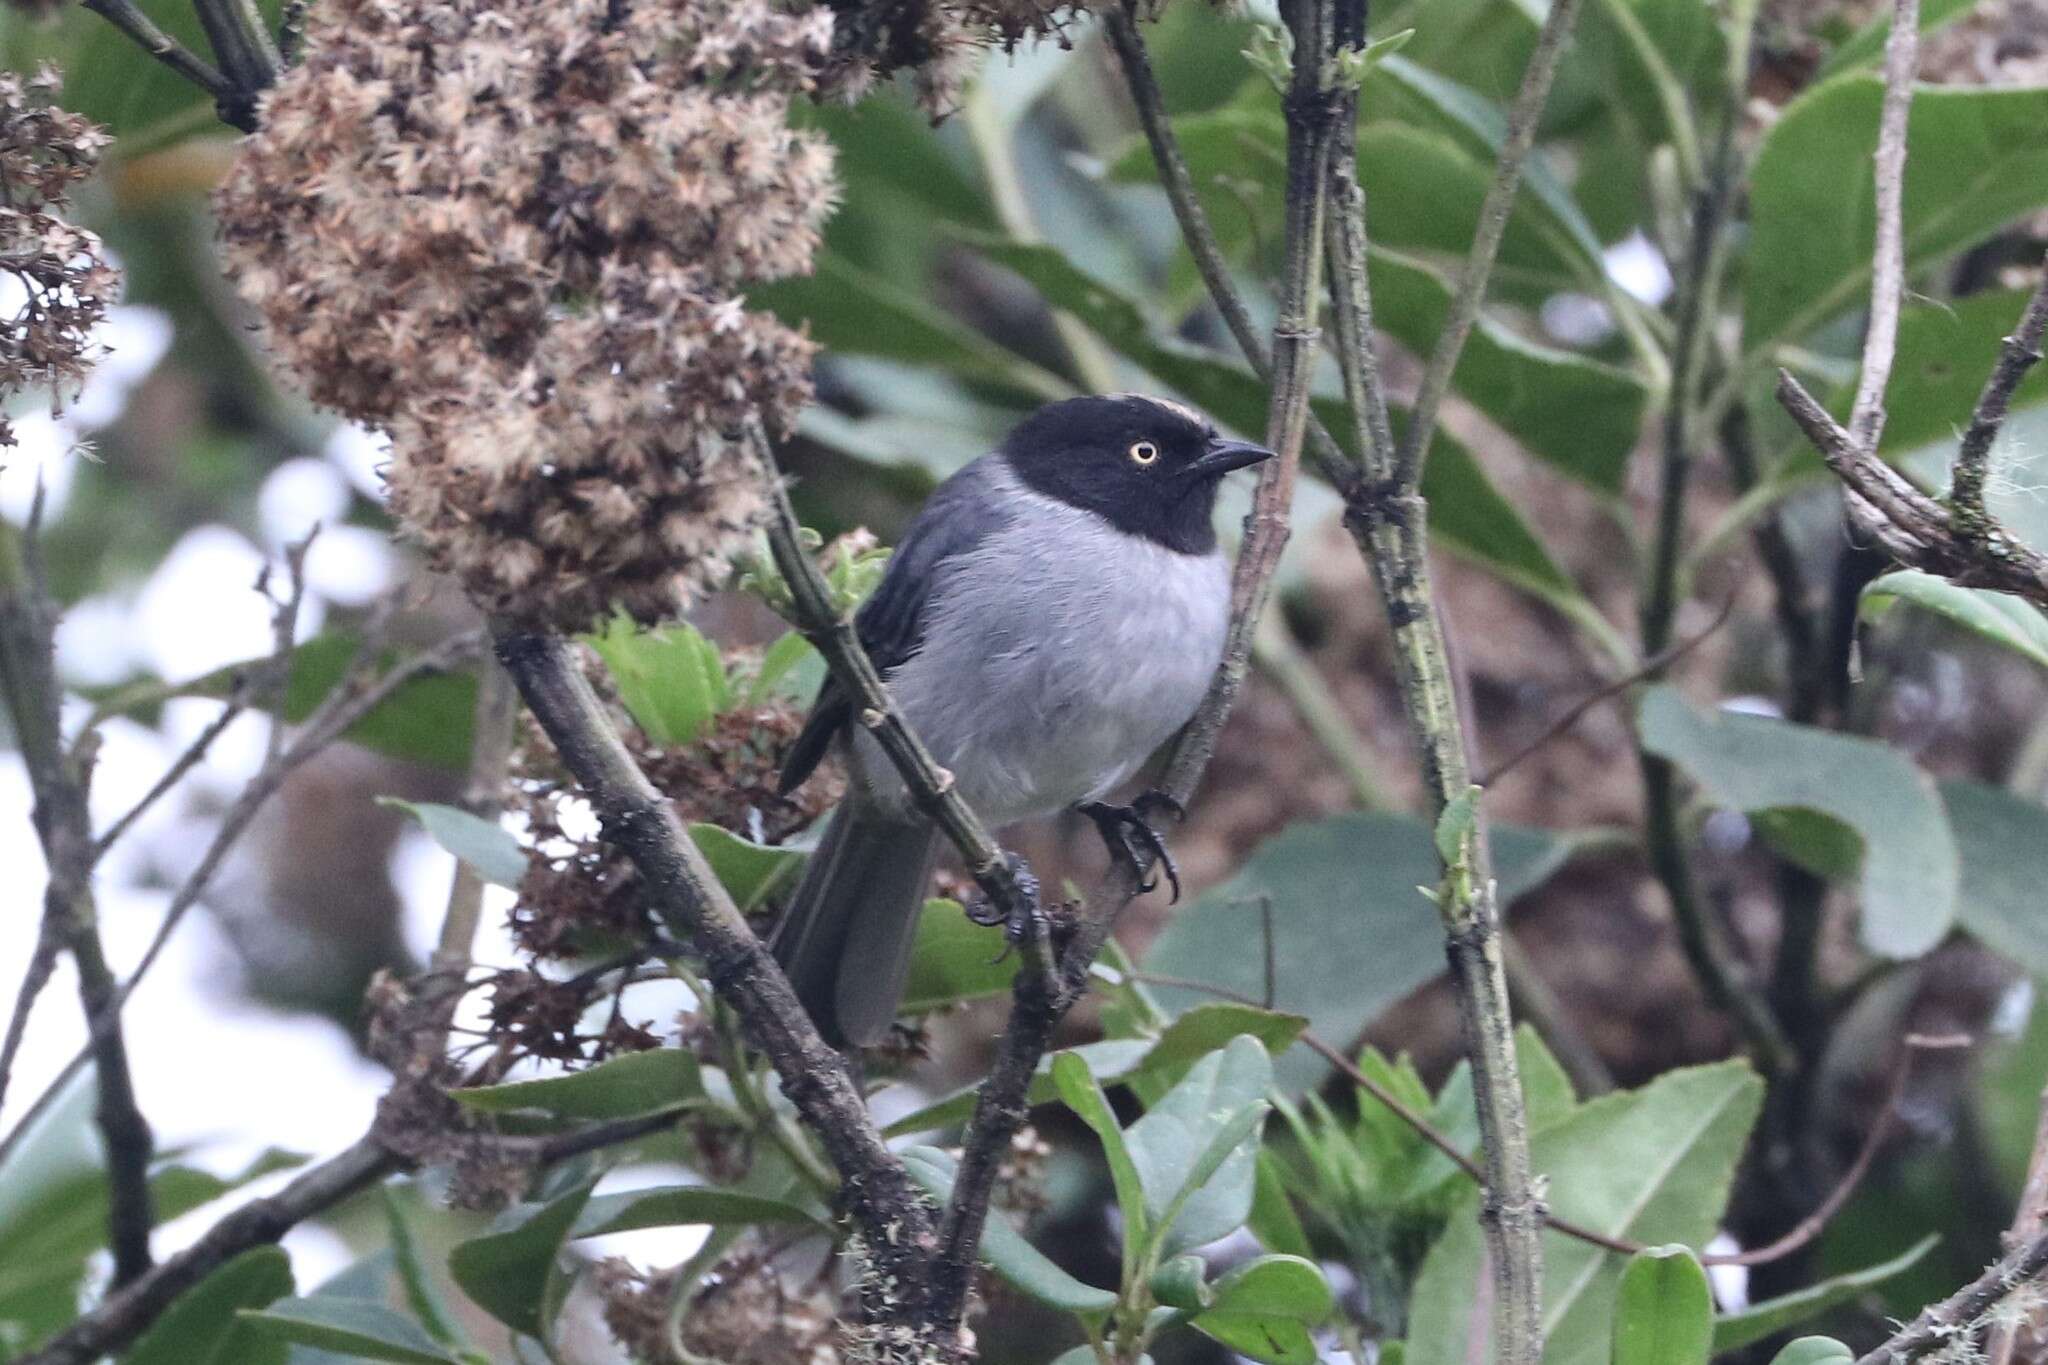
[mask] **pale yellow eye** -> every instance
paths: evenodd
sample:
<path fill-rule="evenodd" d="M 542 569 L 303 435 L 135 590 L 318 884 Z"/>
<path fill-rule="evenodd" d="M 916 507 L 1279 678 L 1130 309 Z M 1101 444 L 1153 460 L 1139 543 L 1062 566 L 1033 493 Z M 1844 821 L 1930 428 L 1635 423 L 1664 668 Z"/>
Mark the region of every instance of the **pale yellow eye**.
<path fill-rule="evenodd" d="M 1129 448 L 1129 456 L 1136 463 L 1142 466 L 1153 465 L 1159 458 L 1159 450 L 1154 443 L 1147 441 L 1138 441 Z"/>

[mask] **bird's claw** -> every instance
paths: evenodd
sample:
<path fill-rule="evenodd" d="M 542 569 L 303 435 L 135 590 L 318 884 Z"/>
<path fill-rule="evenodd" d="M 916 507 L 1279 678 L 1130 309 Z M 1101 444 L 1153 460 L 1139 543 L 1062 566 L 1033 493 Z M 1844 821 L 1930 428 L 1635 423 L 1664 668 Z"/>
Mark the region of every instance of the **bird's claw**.
<path fill-rule="evenodd" d="M 1147 818 L 1147 810 L 1162 809 L 1172 812 L 1176 819 L 1184 818 L 1184 809 L 1174 797 L 1155 789 L 1142 792 L 1128 807 L 1094 801 L 1081 803 L 1075 809 L 1095 823 L 1113 859 L 1123 857 L 1134 867 L 1143 868 L 1145 853 L 1150 853 L 1164 873 L 1171 890 L 1171 903 L 1181 898 L 1181 883 L 1176 863 L 1159 832 Z M 1157 878 L 1148 878 L 1140 884 L 1140 892 L 1150 892 L 1158 887 Z"/>
<path fill-rule="evenodd" d="M 1009 947 L 1037 934 L 1043 919 L 1040 898 L 1040 884 L 1021 855 L 1005 854 L 1006 861 L 1019 893 L 1017 903 L 1007 912 L 996 906 L 984 891 L 977 890 L 963 910 L 970 921 L 983 927 L 1004 926 L 1006 945 L 1003 956 L 1007 956 Z"/>

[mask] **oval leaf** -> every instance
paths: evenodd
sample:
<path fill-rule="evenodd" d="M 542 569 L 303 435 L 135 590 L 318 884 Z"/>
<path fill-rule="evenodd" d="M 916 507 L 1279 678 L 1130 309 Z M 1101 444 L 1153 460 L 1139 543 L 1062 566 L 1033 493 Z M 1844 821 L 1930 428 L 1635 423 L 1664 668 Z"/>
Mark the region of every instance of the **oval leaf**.
<path fill-rule="evenodd" d="M 513 1330 L 543 1339 L 557 1299 L 555 1293 L 559 1278 L 557 1263 L 562 1247 L 589 1199 L 595 1181 L 591 1179 L 547 1204 L 516 1210 L 501 1221 L 508 1224 L 499 1230 L 457 1245 L 450 1254 L 449 1269 L 457 1284 L 476 1304 Z"/>
<path fill-rule="evenodd" d="M 1079 1314 L 1104 1314 L 1116 1305 L 1116 1294 L 1083 1283 L 1059 1268 L 1018 1234 L 998 1210 L 990 1209 L 978 1254 L 980 1259 L 1013 1287 L 1048 1306 Z M 950 1197 L 957 1165 L 949 1155 L 934 1148 L 913 1146 L 900 1153 L 907 1172 L 941 1204 Z"/>
<path fill-rule="evenodd" d="M 286 1353 L 282 1343 L 261 1339 L 236 1316 L 241 1310 L 261 1308 L 292 1293 L 294 1286 L 289 1257 L 276 1246 L 260 1246 L 234 1257 L 176 1299 L 129 1353 L 122 1358 L 122 1365 L 283 1365 Z"/>
<path fill-rule="evenodd" d="M 515 890 L 527 869 L 527 855 L 515 837 L 493 821 L 488 821 L 459 808 L 435 803 L 417 803 L 393 797 L 378 797 L 378 804 L 410 813 L 440 846 L 474 869 L 486 881 Z"/>
<path fill-rule="evenodd" d="M 699 822 L 688 826 L 691 837 L 717 877 L 742 912 L 758 908 L 802 863 L 805 855 L 796 850 L 757 844 L 716 825 Z"/>
<path fill-rule="evenodd" d="M 307 1347 L 361 1359 L 407 1365 L 455 1365 L 459 1358 L 446 1352 L 412 1321 L 379 1302 L 364 1299 L 317 1297 L 281 1301 L 260 1312 L 244 1312 L 241 1319 L 252 1334 L 277 1343 Z"/>
<path fill-rule="evenodd" d="M 1822 813 L 1855 831 L 1863 845 L 1861 939 L 1872 952 L 1892 958 L 1914 958 L 1938 944 L 1955 921 L 1960 868 L 1956 842 L 1932 780 L 1900 752 L 1882 743 L 1751 715 L 1696 713 L 1675 689 L 1663 684 L 1645 691 L 1637 720 L 1643 747 L 1678 764 L 1715 804 L 1747 812 L 1790 808 Z"/>
<path fill-rule="evenodd" d="M 1213 1288 L 1213 1312 L 1236 1313 L 1273 1318 L 1288 1318 L 1313 1327 L 1328 1318 L 1334 1303 L 1332 1291 L 1320 1268 L 1306 1258 L 1290 1255 L 1262 1255 L 1237 1267 L 1219 1280 Z"/>
<path fill-rule="evenodd" d="M 703 1095 L 700 1067 L 695 1056 L 671 1047 L 623 1055 L 569 1075 L 450 1091 L 454 1099 L 475 1110 L 498 1113 L 533 1109 L 562 1119 L 605 1120 L 639 1117 L 672 1109 Z"/>
<path fill-rule="evenodd" d="M 1831 1338 L 1807 1337 L 1793 1341 L 1772 1358 L 1771 1365 L 1853 1365 L 1855 1354 L 1844 1344 Z"/>
<path fill-rule="evenodd" d="M 1683 1245 L 1648 1248 L 1631 1258 L 1621 1277 L 1613 1322 L 1612 1365 L 1706 1365 L 1713 1335 L 1713 1303 L 1711 1289 L 1702 1265 Z"/>

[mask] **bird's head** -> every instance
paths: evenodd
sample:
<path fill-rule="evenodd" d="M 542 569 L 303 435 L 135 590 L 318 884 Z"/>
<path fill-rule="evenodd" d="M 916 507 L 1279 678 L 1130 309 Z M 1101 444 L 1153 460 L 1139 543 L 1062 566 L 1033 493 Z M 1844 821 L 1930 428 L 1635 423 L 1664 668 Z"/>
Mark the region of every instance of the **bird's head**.
<path fill-rule="evenodd" d="M 1019 424 L 1002 443 L 1001 452 L 1027 488 L 1099 515 L 1124 531 L 1150 539 L 1182 553 L 1207 554 L 1216 544 L 1212 520 L 1218 488 L 1225 474 L 1270 458 L 1272 452 L 1259 445 L 1222 436 L 1205 416 L 1177 403 L 1135 393 L 1074 398 L 1046 405 Z"/>

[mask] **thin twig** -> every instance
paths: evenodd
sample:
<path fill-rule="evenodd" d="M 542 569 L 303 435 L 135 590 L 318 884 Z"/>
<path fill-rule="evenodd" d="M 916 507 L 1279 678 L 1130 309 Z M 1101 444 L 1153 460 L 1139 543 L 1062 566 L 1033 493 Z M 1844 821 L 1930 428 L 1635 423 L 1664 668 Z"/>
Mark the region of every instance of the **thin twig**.
<path fill-rule="evenodd" d="M 1887 553 L 1902 563 L 1948 578 L 1960 584 L 2011 593 L 2048 609 L 2048 558 L 1994 524 L 1980 536 L 1963 534 L 1947 507 L 1923 494 L 1882 461 L 1859 446 L 1852 437 L 1796 379 L 1781 369 L 1776 392 L 1779 401 L 1839 479 L 1867 505 L 1860 514 L 1853 499 L 1851 519 Z"/>
<path fill-rule="evenodd" d="M 193 0 L 193 8 L 229 87 L 226 93 L 216 98 L 222 119 L 246 131 L 255 131 L 257 97 L 274 82 L 282 65 L 282 57 L 253 0 Z"/>
<path fill-rule="evenodd" d="M 2004 423 L 2012 397 L 2029 370 L 2042 359 L 2044 333 L 2048 333 L 2048 260 L 2044 260 L 2040 280 L 2017 327 L 2002 343 L 1999 359 L 1979 398 L 1958 451 L 1947 500 L 1960 533 L 1981 540 L 1990 520 L 1985 504 L 1991 450 Z"/>
<path fill-rule="evenodd" d="M 55 610 L 36 548 L 43 494 L 39 484 L 28 527 L 18 540 L 10 530 L 0 537 L 0 697 L 17 736 L 34 797 L 34 823 L 47 871 L 40 939 L 67 949 L 77 969 L 79 998 L 89 1028 L 98 1096 L 95 1120 L 102 1136 L 109 1193 L 107 1221 L 117 1287 L 146 1274 L 151 1264 L 150 1235 L 155 1219 L 148 1169 L 154 1154 L 154 1138 L 136 1099 L 119 1014 L 115 978 L 103 951 L 92 884 L 94 851 L 87 798 L 96 746 L 89 741 L 68 753 L 61 742 L 62 693 L 54 665 Z M 16 1024 L 24 1022 L 31 993 L 18 1002 Z M 27 988 L 40 985 L 33 968 Z"/>
<path fill-rule="evenodd" d="M 2043 1233 L 1989 1267 L 1980 1277 L 1949 1298 L 1924 1310 L 1912 1323 L 1877 1348 L 1858 1359 L 1855 1365 L 1905 1365 L 1954 1343 L 1986 1313 L 2027 1282 L 2048 1272 L 2048 1233 Z"/>
<path fill-rule="evenodd" d="M 1874 167 L 1876 218 L 1870 310 L 1849 429 L 1860 447 L 1873 453 L 1878 449 L 1886 417 L 1884 399 L 1895 355 L 1900 311 L 1904 289 L 1903 197 L 1907 150 L 1907 127 L 1918 60 L 1919 32 L 1919 0 L 1895 0 L 1891 27 L 1885 46 L 1884 89 Z"/>
<path fill-rule="evenodd" d="M 305 593 L 304 560 L 313 539 L 312 535 L 287 548 L 285 557 L 291 585 L 284 600 L 277 604 L 273 624 L 274 647 L 268 661 L 237 680 L 220 713 L 168 767 L 141 799 L 98 836 L 94 851 L 95 862 L 102 858 L 136 821 L 204 759 L 220 736 L 241 716 L 250 704 L 266 699 L 281 703 L 282 690 L 288 678 L 297 624 Z M 266 761 L 274 761 L 283 726 L 281 720 L 274 724 Z"/>
<path fill-rule="evenodd" d="M 1487 283 L 1518 192 L 1522 173 L 1577 13 L 1577 0 L 1553 0 L 1528 61 L 1520 87 L 1508 111 L 1506 131 L 1497 157 L 1494 178 L 1481 205 L 1475 235 L 1452 302 L 1422 380 L 1409 421 L 1395 456 L 1393 475 L 1401 484 L 1415 484 L 1455 367 L 1483 303 Z"/>
<path fill-rule="evenodd" d="M 469 814 L 495 823 L 503 809 L 508 769 L 518 718 L 518 694 L 509 677 L 493 660 L 485 660 L 478 671 L 478 689 L 473 711 L 471 758 L 459 806 Z M 461 972 L 468 967 L 481 915 L 484 882 L 469 862 L 458 860 L 432 964 L 440 972 Z"/>
<path fill-rule="evenodd" d="M 233 85 L 217 70 L 162 29 L 130 0 L 82 0 L 84 8 L 99 15 L 157 60 L 223 104 L 235 94 Z"/>
<path fill-rule="evenodd" d="M 1590 710 L 1668 669 L 1719 631 L 1730 618 L 1737 598 L 1732 590 L 1714 618 L 1705 626 L 1665 648 L 1631 673 L 1600 686 L 1572 705 L 1538 736 L 1501 762 L 1474 779 L 1480 786 L 1491 787 L 1504 775 L 1573 727 Z"/>

